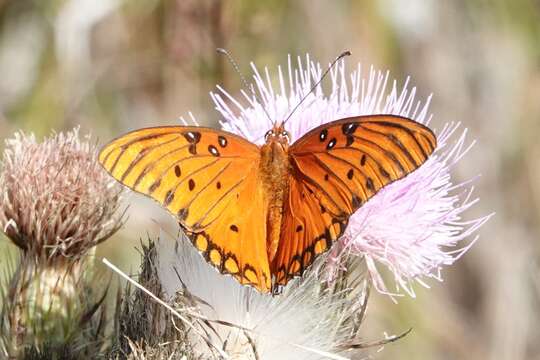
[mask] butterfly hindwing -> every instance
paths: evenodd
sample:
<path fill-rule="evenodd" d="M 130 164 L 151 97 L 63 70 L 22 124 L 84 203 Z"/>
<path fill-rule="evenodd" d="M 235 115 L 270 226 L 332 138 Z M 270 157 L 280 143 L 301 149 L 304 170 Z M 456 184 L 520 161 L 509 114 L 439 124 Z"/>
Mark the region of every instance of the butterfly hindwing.
<path fill-rule="evenodd" d="M 291 165 L 291 177 L 289 191 L 288 207 L 284 212 L 284 224 L 279 248 L 272 263 L 278 284 L 284 285 L 293 276 L 301 274 L 306 267 L 310 265 L 319 254 L 329 249 L 331 245 L 343 232 L 350 216 L 383 187 L 405 176 L 423 164 L 436 147 L 436 137 L 427 127 L 409 119 L 390 115 L 377 115 L 346 118 L 320 126 L 309 132 L 293 144 L 289 150 Z M 296 232 L 301 226 L 303 231 Z"/>
<path fill-rule="evenodd" d="M 172 126 L 141 129 L 134 131 L 114 140 L 103 148 L 99 155 L 99 161 L 112 176 L 125 185 L 138 192 L 152 197 L 176 217 L 194 244 L 203 254 L 207 260 L 221 272 L 232 274 L 242 283 L 267 291 L 270 286 L 269 266 L 265 248 L 266 244 L 265 208 L 264 201 L 258 178 L 260 156 L 259 147 L 233 134 L 212 129 L 197 127 Z"/>
<path fill-rule="evenodd" d="M 284 286 L 292 277 L 301 275 L 313 262 L 317 256 L 327 251 L 335 240 L 341 236 L 347 225 L 348 217 L 344 214 L 337 216 L 328 212 L 321 204 L 316 194 L 317 188 L 302 180 L 302 176 L 291 176 L 289 182 L 289 189 L 288 200 L 285 204 L 283 223 L 281 229 L 281 239 L 278 251 L 271 264 L 272 273 L 275 274 L 275 284 Z"/>
<path fill-rule="evenodd" d="M 217 268 L 220 272 L 233 275 L 241 284 L 252 286 L 263 292 L 269 292 L 271 285 L 271 278 L 266 247 L 266 218 L 267 208 L 264 200 L 263 191 L 256 172 L 252 172 L 246 179 L 236 195 L 236 200 L 230 204 L 225 212 L 203 230 L 198 232 L 186 232 L 196 247 L 200 250 L 207 261 Z"/>

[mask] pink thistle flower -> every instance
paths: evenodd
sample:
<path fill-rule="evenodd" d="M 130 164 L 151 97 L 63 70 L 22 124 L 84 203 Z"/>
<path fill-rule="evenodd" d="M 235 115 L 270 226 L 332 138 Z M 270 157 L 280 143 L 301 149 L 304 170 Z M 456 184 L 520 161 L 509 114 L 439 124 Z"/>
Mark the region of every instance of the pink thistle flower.
<path fill-rule="evenodd" d="M 451 183 L 450 170 L 467 152 L 474 143 L 466 141 L 466 129 L 456 136 L 461 124 L 450 123 L 437 132 L 438 147 L 428 161 L 412 174 L 384 188 L 352 216 L 346 231 L 327 257 L 327 280 L 333 281 L 339 270 L 343 269 L 346 257 L 350 255 L 364 258 L 373 283 L 379 292 L 397 296 L 403 291 L 414 297 L 413 285 L 415 281 L 427 287 L 424 278 L 442 279 L 440 272 L 443 266 L 451 265 L 473 245 L 477 236 L 463 246 L 464 241 L 489 219 L 490 215 L 468 221 L 462 220 L 462 214 L 479 200 L 471 198 L 472 190 L 468 181 L 457 184 Z M 431 97 L 423 101 L 416 100 L 416 88 L 409 88 L 409 79 L 399 90 L 395 80 L 389 85 L 389 74 L 371 68 L 367 79 L 363 78 L 360 65 L 350 74 L 346 73 L 343 61 L 330 72 L 332 87 L 327 95 L 319 85 L 285 124 L 294 141 L 316 126 L 345 117 L 374 114 L 391 114 L 405 116 L 427 125 L 431 119 L 428 110 Z M 263 143 L 265 132 L 273 126 L 265 113 L 265 109 L 271 119 L 278 121 L 285 119 L 322 74 L 323 70 L 319 64 L 312 61 L 307 55 L 304 63 L 299 57 L 296 68 L 289 57 L 287 73 L 279 67 L 277 72 L 278 84 L 276 92 L 267 67 L 262 75 L 253 64 L 255 84 L 263 103 L 258 103 L 252 94 L 242 91 L 243 98 L 250 106 L 245 107 L 225 90 L 218 86 L 218 93 L 211 94 L 217 109 L 223 117 L 222 126 L 224 130 L 234 132 L 258 144 Z M 381 264 L 392 272 L 395 280 L 395 290 L 390 293 L 381 273 Z"/>

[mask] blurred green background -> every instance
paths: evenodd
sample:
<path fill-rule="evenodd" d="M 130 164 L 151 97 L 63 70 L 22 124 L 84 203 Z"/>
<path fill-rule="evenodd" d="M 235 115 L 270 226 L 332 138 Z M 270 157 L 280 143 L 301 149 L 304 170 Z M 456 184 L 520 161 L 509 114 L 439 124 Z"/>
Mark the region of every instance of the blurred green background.
<path fill-rule="evenodd" d="M 383 295 L 373 294 L 363 334 L 369 340 L 381 338 L 382 332 L 399 333 L 413 326 L 411 335 L 374 356 L 379 359 L 540 359 L 540 258 L 539 235 L 540 212 L 540 12 L 539 0 L 470 0 L 446 1 L 428 0 L 334 1 L 312 0 L 289 1 L 149 0 L 0 0 L 0 134 L 4 139 L 19 129 L 41 136 L 78 125 L 99 138 L 101 143 L 126 131 L 146 126 L 178 123 L 178 117 L 192 112 L 201 124 L 215 126 L 219 117 L 208 94 L 218 82 L 235 95 L 240 89 L 240 80 L 224 57 L 216 55 L 216 46 L 229 49 L 248 76 L 250 61 L 273 68 L 287 61 L 287 54 L 302 55 L 307 52 L 325 64 L 346 48 L 354 54 L 346 60 L 351 66 L 358 62 L 391 71 L 391 76 L 401 82 L 410 74 L 421 98 L 433 93 L 433 125 L 438 128 L 448 121 L 461 121 L 478 142 L 454 171 L 455 182 L 481 174 L 474 186 L 481 202 L 466 214 L 471 217 L 496 211 L 496 216 L 481 229 L 481 240 L 454 266 L 443 270 L 445 283 L 430 282 L 431 290 L 417 286 L 417 299 L 404 298 L 396 305 Z M 161 225 L 174 234 L 177 230 L 173 219 L 151 201 L 135 195 L 129 197 L 129 220 L 126 227 L 97 251 L 125 269 L 136 269 L 139 255 L 135 248 L 146 234 L 155 237 Z M 3 238 L 0 243 L 3 254 L 15 248 Z"/>

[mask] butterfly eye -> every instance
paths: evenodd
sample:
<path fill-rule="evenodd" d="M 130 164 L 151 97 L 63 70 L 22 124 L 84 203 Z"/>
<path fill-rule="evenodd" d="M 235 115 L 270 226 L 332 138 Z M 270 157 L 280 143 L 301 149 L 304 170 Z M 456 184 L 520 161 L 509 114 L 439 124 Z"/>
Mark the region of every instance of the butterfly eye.
<path fill-rule="evenodd" d="M 270 130 L 266 132 L 265 136 L 265 140 L 269 140 L 268 139 L 272 134 L 273 136 L 273 130 Z"/>
<path fill-rule="evenodd" d="M 281 136 L 287 138 L 288 141 L 290 141 L 290 133 L 288 131 L 284 130 L 283 132 L 282 130 Z"/>

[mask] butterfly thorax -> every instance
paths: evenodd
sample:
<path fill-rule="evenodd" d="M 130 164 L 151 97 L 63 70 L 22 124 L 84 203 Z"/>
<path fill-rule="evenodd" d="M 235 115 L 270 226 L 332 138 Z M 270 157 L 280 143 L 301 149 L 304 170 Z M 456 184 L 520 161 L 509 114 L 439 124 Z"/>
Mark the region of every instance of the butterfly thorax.
<path fill-rule="evenodd" d="M 283 216 L 283 205 L 287 195 L 290 167 L 288 154 L 289 142 L 289 134 L 284 130 L 282 126 L 276 126 L 266 134 L 266 143 L 261 146 L 261 156 L 260 171 L 262 179 L 263 188 L 268 211 L 267 216 L 267 251 L 270 263 L 275 255 L 279 244 L 281 227 Z"/>

